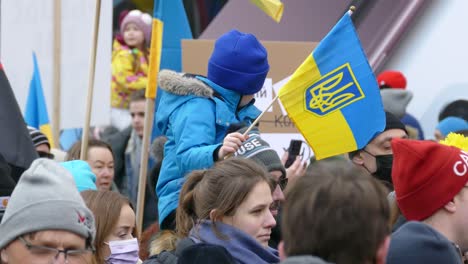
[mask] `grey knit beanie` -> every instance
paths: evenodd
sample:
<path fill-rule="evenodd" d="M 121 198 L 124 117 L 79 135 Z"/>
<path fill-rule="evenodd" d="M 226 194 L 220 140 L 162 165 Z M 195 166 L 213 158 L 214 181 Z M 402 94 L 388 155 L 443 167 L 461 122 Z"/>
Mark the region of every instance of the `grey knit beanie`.
<path fill-rule="evenodd" d="M 384 110 L 391 113 L 400 119 L 405 115 L 407 106 L 412 99 L 413 95 L 410 91 L 401 89 L 381 89 L 380 91 L 384 108 Z"/>
<path fill-rule="evenodd" d="M 284 165 L 282 163 L 280 158 L 275 150 L 271 148 L 269 144 L 260 137 L 260 132 L 256 129 L 252 129 L 248 134 L 249 138 L 245 141 L 234 155 L 234 156 L 244 158 L 250 159 L 254 161 L 258 164 L 262 165 L 266 168 L 268 172 L 277 171 L 281 171 L 283 177 L 286 177 L 286 173 Z M 247 128 L 243 128 L 237 131 L 242 134 L 246 131 Z"/>
<path fill-rule="evenodd" d="M 79 193 L 75 184 L 72 176 L 68 171 L 53 160 L 45 159 L 37 159 L 32 164 L 30 168 L 24 172 L 12 194 L 0 225 L 0 249 L 4 248 L 12 241 L 22 235 L 43 230 L 62 230 L 74 233 L 86 239 L 92 244 L 95 236 L 95 227 L 94 218 L 91 212 L 86 206 Z"/>

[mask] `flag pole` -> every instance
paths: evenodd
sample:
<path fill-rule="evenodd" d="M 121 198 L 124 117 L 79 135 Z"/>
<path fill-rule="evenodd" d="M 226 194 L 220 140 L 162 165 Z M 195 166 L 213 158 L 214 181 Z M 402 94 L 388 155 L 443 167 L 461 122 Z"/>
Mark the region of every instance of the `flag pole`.
<path fill-rule="evenodd" d="M 91 52 L 90 57 L 90 62 L 89 75 L 88 86 L 87 101 L 86 110 L 85 123 L 83 128 L 82 137 L 80 159 L 85 161 L 87 157 L 87 152 L 89 133 L 90 121 L 91 117 L 92 105 L 93 94 L 95 73 L 96 55 L 99 26 L 100 14 L 101 4 L 101 0 L 96 0 L 96 4 L 94 22 L 93 31 Z"/>
<path fill-rule="evenodd" d="M 144 210 L 147 176 L 149 149 L 155 109 L 155 99 L 157 96 L 157 83 L 160 66 L 162 45 L 163 25 L 153 18 L 152 32 L 149 58 L 148 81 L 145 94 L 146 99 L 144 128 L 140 163 L 140 167 L 138 188 L 136 214 L 136 223 L 137 235 L 142 233 Z M 154 9 L 161 8 L 155 4 Z"/>
<path fill-rule="evenodd" d="M 54 3 L 54 44 L 53 48 L 54 60 L 53 65 L 54 69 L 53 90 L 53 110 L 52 117 L 53 133 L 52 131 L 53 142 L 59 146 L 60 122 L 61 98 L 61 0 L 55 0 Z"/>
<path fill-rule="evenodd" d="M 248 128 L 244 133 L 243 135 L 245 136 L 256 126 L 259 121 L 263 116 L 271 107 L 275 101 L 279 98 L 279 95 L 276 95 L 276 96 L 270 103 L 267 107 L 254 121 Z"/>
<path fill-rule="evenodd" d="M 154 114 L 155 100 L 151 98 L 146 98 L 144 130 L 142 146 L 141 154 L 140 167 L 138 190 L 137 203 L 136 213 L 137 215 L 137 233 L 141 235 L 143 223 L 143 218 L 145 199 L 146 190 L 147 174 L 149 147 L 151 136 L 151 130 L 152 132 Z"/>

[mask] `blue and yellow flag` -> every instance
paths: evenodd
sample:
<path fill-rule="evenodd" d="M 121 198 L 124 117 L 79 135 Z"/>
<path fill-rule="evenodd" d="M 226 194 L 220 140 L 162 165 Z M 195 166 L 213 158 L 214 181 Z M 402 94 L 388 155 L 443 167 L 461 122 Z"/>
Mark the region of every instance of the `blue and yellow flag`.
<path fill-rule="evenodd" d="M 157 86 L 157 78 L 160 68 L 165 69 L 170 69 L 176 71 L 181 71 L 181 66 L 182 62 L 181 55 L 181 39 L 192 39 L 192 35 L 182 0 L 154 0 L 154 8 L 152 30 L 152 37 L 150 51 L 150 61 L 148 87 L 146 94 L 146 98 L 155 98 Z"/>
<path fill-rule="evenodd" d="M 192 39 L 192 34 L 188 20 L 182 0 L 154 0 L 154 6 L 152 36 L 150 52 L 150 63 L 148 77 L 148 88 L 146 94 L 146 98 L 155 98 L 156 94 L 160 92 L 157 88 L 157 76 L 160 69 L 168 69 L 180 72 L 182 69 L 182 58 L 181 39 Z M 157 129 L 157 127 L 153 126 L 152 138 L 161 134 Z M 156 110 L 158 102 L 159 95 L 156 99 Z"/>
<path fill-rule="evenodd" d="M 349 13 L 346 13 L 325 37 L 294 73 L 291 78 L 279 91 L 279 97 L 288 114 L 314 151 L 317 160 L 363 148 L 375 135 L 383 131 L 385 124 L 385 116 L 377 82 L 363 50 Z"/>
<path fill-rule="evenodd" d="M 48 139 L 51 147 L 55 147 L 53 140 L 52 133 L 49 120 L 47 108 L 43 92 L 42 84 L 38 65 L 37 60 L 35 53 L 33 53 L 33 75 L 30 83 L 29 94 L 27 100 L 26 108 L 25 113 L 25 120 L 28 125 L 35 128 L 39 129 Z"/>

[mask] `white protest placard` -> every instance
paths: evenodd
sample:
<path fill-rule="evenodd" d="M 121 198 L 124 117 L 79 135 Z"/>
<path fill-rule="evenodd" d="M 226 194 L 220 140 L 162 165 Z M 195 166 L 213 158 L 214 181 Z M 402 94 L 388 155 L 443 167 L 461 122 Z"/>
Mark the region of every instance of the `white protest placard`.
<path fill-rule="evenodd" d="M 272 92 L 273 94 L 273 87 L 272 80 L 271 78 L 267 78 L 264 83 L 262 89 L 254 95 L 255 101 L 255 106 L 262 111 L 264 111 L 270 104 L 273 99 Z M 272 108 L 268 108 L 267 112 L 273 112 Z"/>

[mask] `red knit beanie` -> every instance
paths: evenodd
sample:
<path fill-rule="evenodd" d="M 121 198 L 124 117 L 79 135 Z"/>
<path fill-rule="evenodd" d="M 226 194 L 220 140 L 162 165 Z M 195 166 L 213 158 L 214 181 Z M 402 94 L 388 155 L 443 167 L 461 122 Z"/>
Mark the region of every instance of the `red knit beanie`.
<path fill-rule="evenodd" d="M 381 73 L 380 73 L 377 78 L 379 86 L 380 87 L 386 87 L 398 89 L 406 89 L 407 82 L 405 76 L 399 71 L 385 71 Z"/>
<path fill-rule="evenodd" d="M 468 153 L 454 147 L 444 145 L 430 141 L 425 141 L 402 139 L 396 138 L 392 140 L 393 160 L 392 177 L 398 205 L 404 216 L 409 220 L 415 220 L 420 221 L 426 219 L 450 201 L 465 185 L 468 180 Z"/>

